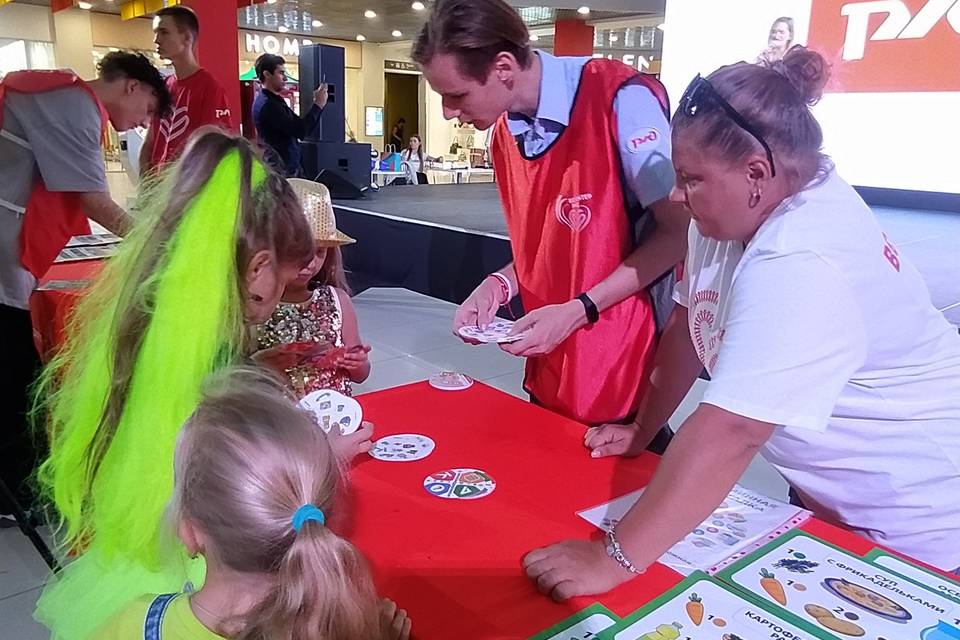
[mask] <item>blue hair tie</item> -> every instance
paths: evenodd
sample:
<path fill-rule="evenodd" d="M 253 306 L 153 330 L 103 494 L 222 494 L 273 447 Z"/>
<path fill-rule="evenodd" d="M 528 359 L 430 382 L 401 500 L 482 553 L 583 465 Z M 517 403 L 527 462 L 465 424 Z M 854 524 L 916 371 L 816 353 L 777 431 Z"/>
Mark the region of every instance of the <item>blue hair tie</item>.
<path fill-rule="evenodd" d="M 299 533 L 303 525 L 309 521 L 314 521 L 319 522 L 322 526 L 325 522 L 325 517 L 323 512 L 316 506 L 308 503 L 300 507 L 294 514 L 292 518 L 292 526 L 295 532 Z"/>

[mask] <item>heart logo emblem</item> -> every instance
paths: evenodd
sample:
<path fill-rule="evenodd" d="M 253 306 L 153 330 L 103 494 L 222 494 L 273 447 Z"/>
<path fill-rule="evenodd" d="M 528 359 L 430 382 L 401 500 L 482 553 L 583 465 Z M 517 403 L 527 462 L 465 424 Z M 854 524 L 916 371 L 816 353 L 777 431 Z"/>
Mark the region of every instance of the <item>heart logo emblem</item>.
<path fill-rule="evenodd" d="M 164 138 L 169 142 L 183 135 L 187 130 L 190 123 L 190 119 L 187 107 L 175 107 L 168 119 L 165 119 L 160 122 L 160 131 Z"/>
<path fill-rule="evenodd" d="M 583 203 L 592 199 L 592 194 L 585 194 L 567 198 L 560 195 L 555 206 L 555 214 L 558 221 L 568 227 L 576 233 L 581 231 L 587 227 L 592 217 L 592 212 L 589 206 Z"/>

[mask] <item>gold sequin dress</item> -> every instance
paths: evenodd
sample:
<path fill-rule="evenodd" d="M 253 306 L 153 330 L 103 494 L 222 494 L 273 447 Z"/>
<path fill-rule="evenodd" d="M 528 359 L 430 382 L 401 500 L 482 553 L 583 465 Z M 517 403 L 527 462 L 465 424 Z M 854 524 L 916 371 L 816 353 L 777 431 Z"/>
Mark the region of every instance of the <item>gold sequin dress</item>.
<path fill-rule="evenodd" d="M 342 335 L 342 313 L 334 287 L 322 286 L 316 289 L 310 299 L 302 303 L 291 303 L 281 302 L 271 316 L 258 330 L 259 349 L 296 342 L 327 342 L 337 347 L 344 346 Z M 298 398 L 319 389 L 333 389 L 348 395 L 352 394 L 351 383 L 348 372 L 343 369 L 323 369 L 311 364 L 303 364 L 285 371 Z"/>

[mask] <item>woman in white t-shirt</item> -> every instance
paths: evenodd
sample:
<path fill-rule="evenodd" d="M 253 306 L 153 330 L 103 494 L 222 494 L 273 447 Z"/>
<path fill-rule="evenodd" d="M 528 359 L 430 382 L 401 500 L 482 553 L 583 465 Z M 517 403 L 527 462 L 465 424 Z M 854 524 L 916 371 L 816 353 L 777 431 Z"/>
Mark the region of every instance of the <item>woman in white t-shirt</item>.
<path fill-rule="evenodd" d="M 869 208 L 820 152 L 823 133 L 808 107 L 819 98 L 828 75 L 821 55 L 795 47 L 773 69 L 742 63 L 722 68 L 706 79 L 697 77 L 684 94 L 673 120 L 673 158 L 678 180 L 671 199 L 686 204 L 692 216 L 684 274 L 675 294 L 678 305 L 662 336 L 650 385 L 635 426 L 605 425 L 588 431 L 585 441 L 593 456 L 638 455 L 679 404 L 704 366 L 711 376 L 703 401 L 679 430 L 642 497 L 603 542 L 568 541 L 528 553 L 523 562 L 541 590 L 557 599 L 606 591 L 643 570 L 700 523 L 720 504 L 758 451 L 777 468 L 817 517 L 844 526 L 887 546 L 948 571 L 960 567 L 960 335 L 934 307 L 921 276 L 882 231 Z"/>
<path fill-rule="evenodd" d="M 426 162 L 434 159 L 424 155 L 421 138 L 417 135 L 412 135 L 409 140 L 408 147 L 401 152 L 401 161 L 409 163 L 413 171 L 417 177 L 417 184 L 427 184 L 427 178 L 425 172 Z"/>

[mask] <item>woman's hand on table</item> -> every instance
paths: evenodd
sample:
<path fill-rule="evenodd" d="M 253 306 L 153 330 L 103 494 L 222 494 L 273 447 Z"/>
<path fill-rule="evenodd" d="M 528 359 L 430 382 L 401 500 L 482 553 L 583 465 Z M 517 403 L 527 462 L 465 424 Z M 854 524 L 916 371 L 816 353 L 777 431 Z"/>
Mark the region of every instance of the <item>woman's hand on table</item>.
<path fill-rule="evenodd" d="M 336 424 L 328 434 L 329 443 L 336 456 L 345 463 L 351 463 L 358 455 L 369 452 L 373 446 L 372 437 L 374 433 L 374 425 L 370 422 L 364 421 L 356 432 L 343 436 Z"/>
<path fill-rule="evenodd" d="M 633 575 L 607 555 L 605 545 L 600 541 L 569 540 L 532 551 L 523 558 L 523 566 L 528 576 L 535 581 L 540 592 L 559 602 L 578 596 L 604 593 L 629 580 Z"/>
<path fill-rule="evenodd" d="M 637 424 L 624 425 L 620 424 L 605 424 L 598 427 L 589 428 L 585 434 L 584 439 L 585 446 L 591 450 L 591 457 L 596 458 L 615 456 L 634 457 L 642 454 L 653 438 L 644 436 L 640 428 Z"/>

